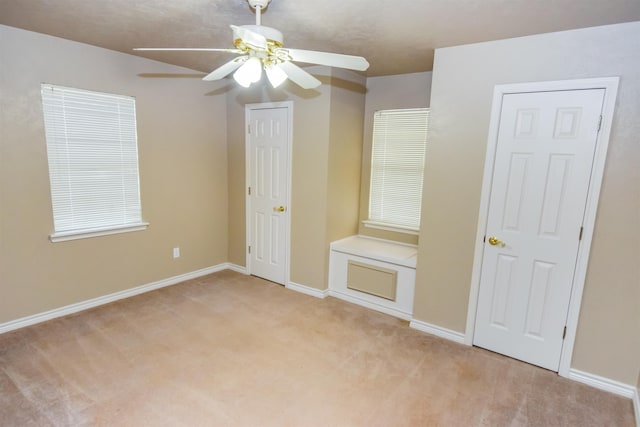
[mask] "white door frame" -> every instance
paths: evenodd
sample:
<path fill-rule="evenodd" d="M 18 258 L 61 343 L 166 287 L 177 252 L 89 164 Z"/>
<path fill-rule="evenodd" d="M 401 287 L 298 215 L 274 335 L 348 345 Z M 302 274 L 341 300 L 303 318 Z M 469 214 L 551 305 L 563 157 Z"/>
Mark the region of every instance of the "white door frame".
<path fill-rule="evenodd" d="M 473 345 L 483 254 L 485 246 L 483 241 L 486 230 L 499 125 L 503 96 L 507 94 L 567 90 L 605 89 L 601 127 L 597 139 L 585 210 L 582 239 L 579 243 L 578 252 L 566 324 L 567 330 L 561 354 L 558 374 L 565 377 L 569 376 L 582 298 L 595 222 L 611 129 L 619 78 L 615 77 L 497 85 L 494 90 L 479 213 L 466 327 L 464 344 Z"/>
<path fill-rule="evenodd" d="M 251 261 L 251 255 L 247 249 L 252 239 L 251 214 L 251 197 L 248 190 L 251 184 L 251 153 L 249 127 L 250 114 L 252 110 L 278 108 L 287 108 L 288 127 L 287 134 L 287 145 L 288 159 L 286 184 L 287 188 L 287 214 L 285 217 L 285 240 L 287 245 L 285 253 L 285 286 L 290 282 L 290 258 L 291 240 L 290 238 L 292 205 L 291 200 L 292 153 L 293 121 L 293 101 L 283 101 L 285 102 L 254 103 L 245 105 L 245 207 L 246 229 L 246 239 L 245 243 L 246 265 L 247 274 L 252 274 Z"/>

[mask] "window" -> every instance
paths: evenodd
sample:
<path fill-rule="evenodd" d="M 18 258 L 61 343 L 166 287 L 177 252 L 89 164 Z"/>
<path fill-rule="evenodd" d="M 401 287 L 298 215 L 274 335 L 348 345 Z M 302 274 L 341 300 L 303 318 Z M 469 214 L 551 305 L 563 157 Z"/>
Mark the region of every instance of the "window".
<path fill-rule="evenodd" d="M 387 110 L 377 111 L 374 116 L 373 140 L 371 166 L 371 179 L 369 205 L 369 219 L 364 222 L 365 226 L 417 234 L 419 228 L 420 220 L 423 176 L 428 126 L 429 110 L 424 108 L 417 109 Z"/>
<path fill-rule="evenodd" d="M 54 231 L 49 240 L 54 242 L 144 229 L 149 224 L 142 222 L 139 188 L 135 103 L 134 98 L 43 84 L 41 88 L 42 96 L 54 223 Z"/>

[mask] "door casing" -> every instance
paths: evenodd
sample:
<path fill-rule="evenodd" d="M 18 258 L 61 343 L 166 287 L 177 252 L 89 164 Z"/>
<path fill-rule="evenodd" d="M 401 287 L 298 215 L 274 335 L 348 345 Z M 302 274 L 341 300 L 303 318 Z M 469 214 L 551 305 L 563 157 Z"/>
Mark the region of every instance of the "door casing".
<path fill-rule="evenodd" d="M 285 283 L 282 284 L 287 286 L 290 280 L 291 226 L 291 215 L 292 211 L 291 206 L 292 147 L 293 127 L 293 101 L 283 101 L 285 102 L 245 104 L 245 207 L 246 229 L 246 239 L 245 243 L 246 265 L 247 274 L 252 274 L 251 257 L 248 248 L 252 239 L 251 214 L 251 197 L 248 192 L 251 182 L 251 152 L 249 128 L 251 113 L 252 110 L 281 108 L 286 108 L 288 117 L 287 142 L 288 159 L 286 184 L 287 188 L 287 214 L 285 217 L 285 240 L 286 244 L 285 259 Z"/>
<path fill-rule="evenodd" d="M 473 345 L 478 298 L 480 287 L 481 268 L 485 246 L 484 242 L 489 208 L 489 203 L 494 166 L 503 96 L 507 94 L 518 93 L 559 91 L 564 90 L 605 89 L 603 104 L 601 127 L 597 139 L 585 210 L 582 239 L 579 244 L 576 265 L 567 318 L 567 330 L 561 354 L 558 374 L 567 377 L 570 373 L 570 367 L 577 329 L 580 308 L 584 287 L 600 192 L 609 142 L 619 78 L 615 77 L 600 78 L 496 85 L 494 89 L 486 155 L 476 238 L 464 344 Z"/>

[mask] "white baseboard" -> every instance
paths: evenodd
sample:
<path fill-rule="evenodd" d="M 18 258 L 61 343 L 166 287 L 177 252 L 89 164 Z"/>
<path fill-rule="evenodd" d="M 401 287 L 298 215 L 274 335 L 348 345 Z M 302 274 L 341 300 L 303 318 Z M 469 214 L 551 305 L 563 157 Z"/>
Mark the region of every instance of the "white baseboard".
<path fill-rule="evenodd" d="M 328 291 L 328 295 L 342 300 L 387 314 L 405 320 L 410 320 L 413 314 L 401 310 L 385 306 L 350 295 L 332 289 Z"/>
<path fill-rule="evenodd" d="M 637 395 L 637 391 L 636 387 L 603 377 L 571 368 L 569 372 L 568 378 L 575 381 L 583 383 L 602 390 L 606 391 L 628 398 L 632 399 Z"/>
<path fill-rule="evenodd" d="M 636 386 L 633 401 L 635 415 L 637 427 L 640 427 L 640 390 Z"/>
<path fill-rule="evenodd" d="M 328 294 L 328 290 L 322 290 L 308 286 L 300 284 L 290 281 L 288 281 L 285 285 L 286 288 L 297 292 L 312 296 L 317 298 L 324 299 Z"/>
<path fill-rule="evenodd" d="M 573 368 L 569 370 L 567 378 L 606 391 L 628 398 L 632 399 L 637 427 L 640 427 L 640 397 L 638 388 L 633 386 L 603 377 L 578 370 Z"/>
<path fill-rule="evenodd" d="M 234 269 L 230 263 L 223 263 L 218 265 L 175 276 L 129 289 L 58 308 L 33 315 L 28 316 L 0 324 L 0 334 L 53 319 L 85 310 L 119 300 L 165 287 L 227 269 Z"/>
<path fill-rule="evenodd" d="M 231 263 L 226 263 L 226 268 L 239 273 L 246 275 L 250 274 L 249 273 L 246 267 Z"/>
<path fill-rule="evenodd" d="M 414 329 L 434 335 L 461 344 L 465 344 L 465 334 L 421 321 L 414 319 L 410 321 L 410 327 Z"/>

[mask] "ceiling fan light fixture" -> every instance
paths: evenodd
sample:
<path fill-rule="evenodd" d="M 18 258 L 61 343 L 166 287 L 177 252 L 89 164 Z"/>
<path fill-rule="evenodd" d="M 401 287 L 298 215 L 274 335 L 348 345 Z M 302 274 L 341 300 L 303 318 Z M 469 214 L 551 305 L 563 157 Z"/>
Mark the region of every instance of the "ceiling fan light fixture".
<path fill-rule="evenodd" d="M 336 53 L 287 48 L 283 46 L 283 34 L 277 29 L 261 25 L 261 13 L 269 4 L 273 0 L 246 0 L 256 12 L 256 25 L 230 25 L 233 32 L 233 49 L 213 48 L 138 48 L 133 50 L 156 51 L 215 51 L 239 54 L 239 56 L 219 66 L 204 77 L 204 81 L 214 81 L 223 79 L 233 73 L 233 77 L 239 85 L 246 88 L 261 80 L 263 67 L 271 85 L 275 88 L 279 86 L 287 79 L 305 89 L 311 89 L 319 87 L 322 82 L 294 63 L 300 62 L 359 71 L 365 71 L 370 65 L 364 57 Z"/>
<path fill-rule="evenodd" d="M 273 64 L 271 65 L 265 66 L 265 70 L 267 77 L 273 88 L 276 88 L 282 84 L 288 77 L 284 70 L 281 69 L 278 64 Z"/>
<path fill-rule="evenodd" d="M 251 56 L 233 75 L 233 76 L 237 83 L 246 88 L 248 88 L 251 84 L 256 82 L 260 80 L 262 73 L 262 64 L 260 59 L 255 56 Z"/>

